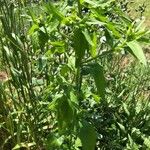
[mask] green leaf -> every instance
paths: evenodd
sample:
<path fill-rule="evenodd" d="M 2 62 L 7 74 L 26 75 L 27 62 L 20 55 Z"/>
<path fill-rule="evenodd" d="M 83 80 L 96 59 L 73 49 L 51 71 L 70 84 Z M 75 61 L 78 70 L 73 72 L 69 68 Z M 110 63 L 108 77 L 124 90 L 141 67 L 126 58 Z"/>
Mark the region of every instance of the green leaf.
<path fill-rule="evenodd" d="M 111 31 L 114 36 L 116 36 L 116 38 L 120 38 L 121 36 L 116 27 L 117 27 L 117 25 L 110 22 L 109 21 L 106 25 L 106 28 Z"/>
<path fill-rule="evenodd" d="M 78 137 L 75 142 L 75 147 L 82 147 L 82 144 L 80 139 Z"/>
<path fill-rule="evenodd" d="M 130 41 L 132 42 L 127 42 L 127 46 L 129 47 L 133 54 L 139 61 L 145 65 L 147 64 L 145 56 L 141 47 L 137 41 Z"/>
<path fill-rule="evenodd" d="M 48 2 L 47 6 L 46 4 L 46 8 L 48 12 L 48 13 L 53 14 L 55 18 L 56 18 L 60 21 L 64 20 L 65 19 L 64 15 L 60 12 L 58 10 L 51 2 Z"/>
<path fill-rule="evenodd" d="M 44 84 L 43 79 L 38 79 L 33 77 L 32 80 L 32 84 L 35 86 L 39 86 Z"/>
<path fill-rule="evenodd" d="M 10 34 L 13 36 L 8 38 L 11 38 L 9 39 L 12 43 L 12 45 L 13 43 L 15 47 L 16 45 L 16 48 L 19 48 L 17 49 L 21 51 L 23 48 L 24 47 L 22 42 L 20 38 L 14 33 Z"/>
<path fill-rule="evenodd" d="M 73 91 L 71 91 L 70 94 L 70 100 L 75 104 L 78 106 L 79 101 L 78 101 L 77 97 Z"/>
<path fill-rule="evenodd" d="M 90 73 L 94 78 L 94 79 L 97 89 L 99 96 L 104 99 L 105 97 L 105 93 L 106 83 L 104 75 L 102 66 L 101 66 L 97 63 L 92 63 L 94 64 L 89 64 L 90 68 Z"/>
<path fill-rule="evenodd" d="M 128 149 L 139 150 L 139 147 L 134 141 L 130 135 L 129 133 L 128 136 L 129 142 Z"/>
<path fill-rule="evenodd" d="M 48 106 L 49 109 L 54 111 L 55 110 L 56 110 L 58 106 L 58 102 L 63 96 L 63 94 L 56 94 L 53 100 Z"/>
<path fill-rule="evenodd" d="M 83 149 L 84 150 L 95 150 L 96 140 L 97 136 L 96 138 L 96 132 L 93 126 L 89 123 L 85 121 L 83 121 L 81 127 L 80 131 L 79 132 L 79 137 L 81 141 Z"/>
<path fill-rule="evenodd" d="M 99 103 L 100 101 L 100 97 L 98 95 L 94 94 L 92 94 L 93 98 L 94 98 L 95 102 Z"/>
<path fill-rule="evenodd" d="M 147 147 L 148 148 L 150 149 L 150 137 L 148 138 L 144 138 L 144 143 Z"/>
<path fill-rule="evenodd" d="M 123 107 L 125 112 L 128 116 L 130 116 L 130 112 L 129 111 L 126 103 L 123 103 Z"/>
<path fill-rule="evenodd" d="M 48 26 L 47 29 L 47 31 L 49 34 L 55 30 L 57 30 L 57 28 L 59 24 L 59 20 L 54 19 Z"/>
<path fill-rule="evenodd" d="M 82 32 L 84 35 L 88 43 L 92 46 L 94 45 L 89 33 L 87 29 L 86 29 L 83 31 Z"/>
<path fill-rule="evenodd" d="M 57 109 L 58 124 L 60 133 L 61 133 L 67 128 L 72 127 L 70 126 L 74 118 L 74 110 L 71 104 L 71 101 L 70 103 L 66 96 L 63 96 L 63 97 L 59 99 Z"/>
<path fill-rule="evenodd" d="M 82 34 L 82 30 L 80 28 L 76 29 L 75 28 L 73 39 L 73 47 L 75 51 L 76 59 L 76 65 L 75 63 L 76 67 L 81 65 L 82 60 L 85 54 L 85 52 L 88 48 L 88 43 L 83 33 Z"/>
<path fill-rule="evenodd" d="M 108 23 L 108 18 L 100 12 L 102 11 L 97 9 L 93 9 L 91 10 L 94 15 L 95 16 L 97 20 L 94 21 L 96 22 L 100 25 L 101 24 L 106 25 L 107 21 Z"/>
<path fill-rule="evenodd" d="M 121 124 L 117 122 L 118 125 L 122 132 L 123 131 L 125 133 L 126 133 L 126 129 L 125 129 L 124 125 Z"/>
<path fill-rule="evenodd" d="M 12 150 L 16 150 L 21 148 L 25 148 L 29 149 L 29 148 L 34 146 L 35 145 L 37 144 L 33 142 L 34 143 L 21 143 L 16 145 Z"/>
<path fill-rule="evenodd" d="M 39 26 L 37 24 L 33 24 L 31 28 L 29 30 L 28 34 L 31 35 L 32 34 L 39 29 Z"/>
<path fill-rule="evenodd" d="M 30 8 L 28 8 L 27 14 L 29 15 L 34 23 L 37 24 L 37 19 L 32 9 Z"/>
<path fill-rule="evenodd" d="M 39 45 L 42 47 L 40 48 L 44 48 L 44 47 L 46 43 L 46 41 L 47 43 L 49 38 L 48 34 L 40 30 L 41 31 L 38 31 Z"/>
<path fill-rule="evenodd" d="M 70 67 L 69 69 L 68 65 L 62 65 L 60 72 L 60 75 L 64 77 L 66 77 L 67 76 L 69 71 L 70 71 Z"/>
<path fill-rule="evenodd" d="M 52 46 L 63 47 L 64 46 L 64 42 L 62 41 L 58 41 L 52 42 L 53 41 L 49 42 Z"/>
<path fill-rule="evenodd" d="M 93 44 L 90 50 L 91 55 L 92 57 L 96 57 L 97 53 L 97 36 L 95 32 L 93 32 Z"/>
<path fill-rule="evenodd" d="M 137 41 L 141 43 L 141 42 L 146 44 L 150 45 L 150 38 L 146 37 L 142 37 L 137 40 Z"/>
<path fill-rule="evenodd" d="M 105 35 L 107 43 L 109 44 L 112 49 L 113 46 L 113 40 L 114 40 L 112 36 L 108 30 L 106 28 L 105 31 Z"/>
<path fill-rule="evenodd" d="M 83 1 L 93 6 L 94 7 L 98 6 L 98 5 L 97 1 L 93 0 L 95 1 L 91 0 L 85 0 Z"/>
<path fill-rule="evenodd" d="M 21 144 L 17 144 L 12 150 L 16 150 L 24 147 L 25 148 L 27 148 L 27 145 L 24 143 L 19 143 Z"/>
<path fill-rule="evenodd" d="M 9 48 L 5 46 L 3 47 L 9 59 L 10 58 L 13 62 L 13 55 Z"/>
<path fill-rule="evenodd" d="M 56 134 L 51 133 L 49 134 L 48 134 L 47 138 L 45 139 L 47 139 L 45 143 L 46 145 L 46 149 L 48 150 L 52 150 L 57 149 L 61 146 L 62 142 L 61 137 L 59 137 L 59 138 L 54 135 Z"/>
<path fill-rule="evenodd" d="M 97 36 L 95 32 L 93 33 L 93 37 L 91 37 L 89 32 L 86 28 L 83 32 L 84 35 L 88 43 L 89 43 L 90 47 L 89 51 L 90 51 L 92 57 L 95 57 L 96 56 L 97 44 Z"/>
<path fill-rule="evenodd" d="M 47 64 L 47 58 L 46 57 L 41 55 L 38 59 L 38 70 L 41 71 L 44 69 L 45 69 L 45 68 Z"/>

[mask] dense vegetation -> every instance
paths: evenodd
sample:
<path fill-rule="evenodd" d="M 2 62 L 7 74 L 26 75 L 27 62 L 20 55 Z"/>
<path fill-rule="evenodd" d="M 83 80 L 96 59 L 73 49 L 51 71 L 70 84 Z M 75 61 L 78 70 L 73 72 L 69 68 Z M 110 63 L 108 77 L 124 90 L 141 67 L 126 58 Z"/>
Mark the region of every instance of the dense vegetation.
<path fill-rule="evenodd" d="M 141 45 L 150 43 L 150 32 L 144 26 L 144 21 L 141 16 L 135 20 L 131 19 L 128 14 L 127 1 L 113 0 L 77 0 L 73 1 L 69 0 L 59 1 L 40 1 L 0 0 L 0 50 L 1 55 L 0 88 L 0 149 L 5 150 L 27 149 L 28 150 L 104 150 L 150 150 L 150 91 L 150 66 L 148 49 L 143 52 Z"/>

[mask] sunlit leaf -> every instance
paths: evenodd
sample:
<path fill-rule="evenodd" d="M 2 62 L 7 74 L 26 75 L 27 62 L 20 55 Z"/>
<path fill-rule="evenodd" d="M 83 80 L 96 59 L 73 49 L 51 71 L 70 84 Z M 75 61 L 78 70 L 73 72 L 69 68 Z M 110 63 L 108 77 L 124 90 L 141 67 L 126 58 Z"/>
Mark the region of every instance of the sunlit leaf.
<path fill-rule="evenodd" d="M 82 32 L 84 35 L 86 39 L 91 46 L 95 45 L 94 44 L 90 36 L 90 34 L 86 28 L 83 32 L 82 30 Z"/>
<path fill-rule="evenodd" d="M 122 132 L 126 133 L 126 129 L 125 129 L 124 125 L 120 124 L 122 123 L 117 122 L 118 125 Z"/>
<path fill-rule="evenodd" d="M 86 28 L 83 32 L 84 35 L 86 39 L 90 46 L 89 50 L 91 54 L 92 57 L 95 57 L 97 53 L 96 54 L 97 46 L 97 36 L 95 32 L 94 32 L 92 36 L 90 34 L 88 30 Z"/>
<path fill-rule="evenodd" d="M 28 34 L 29 32 L 29 35 L 33 34 L 35 31 L 39 29 L 39 26 L 37 24 L 33 24 L 31 28 L 30 27 Z"/>
<path fill-rule="evenodd" d="M 22 148 L 27 148 L 27 149 L 34 146 L 36 143 L 32 142 L 34 143 L 21 143 L 16 145 L 12 150 L 16 150 Z"/>
<path fill-rule="evenodd" d="M 144 143 L 147 147 L 148 148 L 150 149 L 150 137 L 148 138 L 144 138 Z"/>
<path fill-rule="evenodd" d="M 132 42 L 127 42 L 128 47 L 129 47 L 134 55 L 139 61 L 145 65 L 147 64 L 145 56 L 141 47 L 137 41 L 130 41 Z"/>
<path fill-rule="evenodd" d="M 64 18 L 65 20 L 65 18 L 61 12 L 50 2 L 48 2 L 47 6 L 46 4 L 46 8 L 48 12 L 48 13 L 52 13 L 59 21 L 62 21 Z"/>
<path fill-rule="evenodd" d="M 98 39 L 97 41 L 97 36 L 95 32 L 93 34 L 93 44 L 90 50 L 91 56 L 94 57 L 97 55 L 97 50 L 98 42 L 97 44 Z"/>
<path fill-rule="evenodd" d="M 125 112 L 129 117 L 130 113 L 129 111 L 126 103 L 123 103 L 123 107 Z"/>

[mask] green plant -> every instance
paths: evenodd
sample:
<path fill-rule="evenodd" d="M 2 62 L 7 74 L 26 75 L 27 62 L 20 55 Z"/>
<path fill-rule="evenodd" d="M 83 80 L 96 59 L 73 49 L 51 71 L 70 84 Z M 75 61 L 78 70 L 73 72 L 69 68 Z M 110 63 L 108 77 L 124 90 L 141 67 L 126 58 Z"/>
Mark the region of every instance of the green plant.
<path fill-rule="evenodd" d="M 0 41 L 2 48 L 2 61 L 4 68 L 11 78 L 1 86 L 1 91 L 2 108 L 0 108 L 3 113 L 1 117 L 1 128 L 0 132 L 3 136 L 1 146 L 2 149 L 19 149 L 23 148 L 28 149 L 52 149 L 75 150 L 73 149 L 93 150 L 98 147 L 104 149 L 111 148 L 109 144 L 110 138 L 115 139 L 114 143 L 110 142 L 117 149 L 132 147 L 131 130 L 136 129 L 132 132 L 138 131 L 139 127 L 133 125 L 138 120 L 129 122 L 130 127 L 121 124 L 126 124 L 126 120 L 122 120 L 119 115 L 120 111 L 125 118 L 127 113 L 135 106 L 135 101 L 129 101 L 129 108 L 127 108 L 128 101 L 124 102 L 120 102 L 120 98 L 124 99 L 124 92 L 128 92 L 127 90 L 135 90 L 131 84 L 131 89 L 125 87 L 127 83 L 131 83 L 129 78 L 126 83 L 122 79 L 122 71 L 118 66 L 116 76 L 115 83 L 111 83 L 106 79 L 106 75 L 110 75 L 110 72 L 115 72 L 117 65 L 111 65 L 119 62 L 113 60 L 114 56 L 117 61 L 123 55 L 120 53 L 130 53 L 142 63 L 146 66 L 147 62 L 138 41 L 145 41 L 144 36 L 150 32 L 142 27 L 142 20 L 140 23 L 131 20 L 122 10 L 120 4 L 113 0 L 103 1 L 79 0 L 72 2 L 73 1 L 42 2 L 30 5 L 21 1 L 11 2 L 3 0 L 0 6 L 2 29 Z M 141 137 L 146 139 L 146 144 L 148 140 L 147 134 L 142 133 Z M 147 115 L 149 104 L 147 104 L 143 113 Z M 115 94 L 123 93 L 118 99 Z M 127 121 L 132 120 L 133 117 L 126 117 Z M 116 67 L 109 70 L 109 65 Z M 107 88 L 109 84 L 112 85 L 111 89 Z M 120 130 L 130 130 L 124 133 Z M 139 117 L 142 121 L 141 110 Z M 136 113 L 132 112 L 135 118 Z M 149 129 L 146 125 L 145 129 Z M 113 135 L 117 133 L 117 137 Z M 106 140 L 106 142 L 101 141 Z"/>

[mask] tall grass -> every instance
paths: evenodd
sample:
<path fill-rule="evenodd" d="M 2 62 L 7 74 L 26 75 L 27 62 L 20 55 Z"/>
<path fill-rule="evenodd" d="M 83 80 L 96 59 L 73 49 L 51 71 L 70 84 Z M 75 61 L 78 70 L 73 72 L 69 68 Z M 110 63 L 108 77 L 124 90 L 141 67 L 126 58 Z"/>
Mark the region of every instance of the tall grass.
<path fill-rule="evenodd" d="M 37 89 L 36 85 L 32 79 L 38 76 L 34 70 L 34 64 L 33 66 L 34 56 L 34 52 L 31 46 L 31 42 L 28 40 L 27 31 L 30 23 L 26 21 L 24 11 L 29 7 L 23 7 L 24 4 L 19 1 L 14 3 L 8 0 L 2 0 L 0 5 L 0 9 L 2 26 L 1 39 L 0 37 L 1 42 L 2 58 L 2 69 L 6 71 L 10 79 L 6 82 L 4 84 L 2 80 L 1 87 L 1 110 L 2 114 L 1 119 L 1 127 L 0 132 L 2 136 L 1 144 L 1 149 L 7 149 L 12 148 L 16 146 L 21 147 L 25 147 L 28 149 L 36 144 L 36 148 L 38 149 L 38 146 L 41 145 L 41 141 L 43 137 L 43 129 L 44 124 L 48 126 L 49 125 L 48 121 L 52 120 L 49 118 L 50 114 L 43 109 L 45 107 L 41 100 L 41 92 L 44 87 L 44 83 Z"/>

